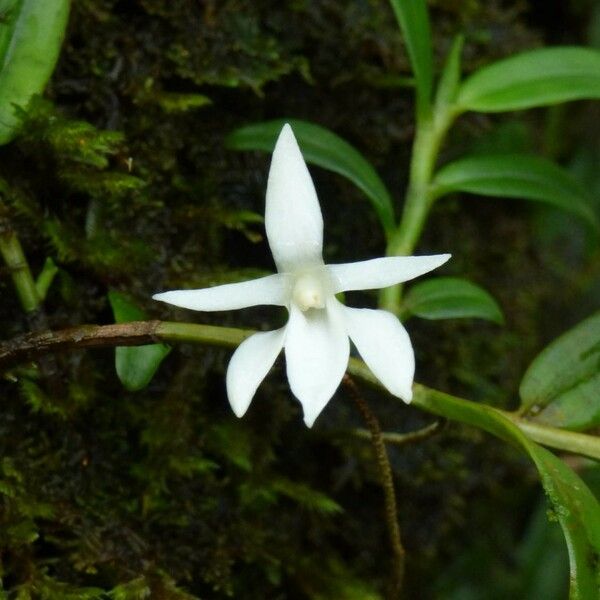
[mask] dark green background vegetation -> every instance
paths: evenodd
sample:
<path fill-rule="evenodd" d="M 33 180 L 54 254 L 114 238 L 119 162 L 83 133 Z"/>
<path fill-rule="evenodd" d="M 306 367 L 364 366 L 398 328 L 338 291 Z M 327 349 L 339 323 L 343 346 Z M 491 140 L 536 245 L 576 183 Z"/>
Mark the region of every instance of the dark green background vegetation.
<path fill-rule="evenodd" d="M 111 323 L 108 289 L 124 291 L 153 317 L 270 328 L 285 317 L 272 309 L 208 315 L 170 309 L 149 300 L 154 291 L 243 279 L 273 269 L 261 222 L 269 158 L 265 154 L 239 154 L 225 148 L 225 135 L 243 123 L 288 116 L 319 122 L 349 140 L 374 163 L 401 205 L 412 136 L 412 92 L 402 84 L 410 69 L 395 20 L 385 0 L 75 0 L 61 60 L 43 101 L 37 101 L 23 136 L 0 151 L 0 175 L 10 186 L 8 210 L 36 273 L 50 256 L 61 268 L 44 305 L 46 324 L 54 328 L 88 322 Z M 38 369 L 20 367 L 2 381 L 0 431 L 0 598 L 222 599 L 367 599 L 383 589 L 389 565 L 381 495 L 369 445 L 349 434 L 361 421 L 341 389 L 311 431 L 304 427 L 278 362 L 243 421 L 232 416 L 223 389 L 228 352 L 180 345 L 169 355 L 148 390 L 127 394 L 116 379 L 112 350 L 85 351 L 45 359 Z M 590 313 L 600 300 L 598 259 L 579 224 L 564 215 L 485 198 L 447 201 L 436 208 L 418 252 L 453 252 L 445 274 L 469 277 L 492 292 L 506 312 L 506 327 L 476 321 L 408 322 L 418 360 L 417 379 L 437 388 L 512 409 L 521 375 L 539 348 Z M 410 598 L 564 598 L 567 569 L 558 524 L 546 526 L 535 472 L 523 456 L 481 433 L 453 423 L 427 442 L 390 451 L 397 484 L 400 520 L 408 553 L 407 587 Z M 465 70 L 523 49 L 552 43 L 600 43 L 600 12 L 592 0 L 575 2 L 440 0 L 431 3 L 436 59 L 439 66 L 456 32 L 466 33 Z M 581 103 L 517 115 L 462 117 L 442 158 L 453 158 L 466 148 L 535 149 L 572 167 L 588 187 L 600 188 L 599 105 Z M 385 244 L 370 206 L 348 182 L 313 167 L 326 222 L 325 258 L 337 262 L 381 255 Z M 387 431 L 408 431 L 431 423 L 432 417 L 374 395 L 371 404 Z M 7 272 L 0 280 L 0 326 L 3 339 L 32 327 L 21 314 Z M 530 558 L 544 546 L 553 550 L 540 580 Z M 373 305 L 374 295 L 348 299 Z M 553 585 L 540 597 L 540 581 Z"/>

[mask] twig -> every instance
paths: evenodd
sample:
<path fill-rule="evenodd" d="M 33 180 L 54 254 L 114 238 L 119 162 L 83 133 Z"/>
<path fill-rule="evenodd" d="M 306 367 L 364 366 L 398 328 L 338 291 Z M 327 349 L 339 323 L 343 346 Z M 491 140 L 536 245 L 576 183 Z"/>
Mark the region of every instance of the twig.
<path fill-rule="evenodd" d="M 387 444 L 392 444 L 397 446 L 401 446 L 422 441 L 438 433 L 444 426 L 446 422 L 444 418 L 431 424 L 421 429 L 406 433 L 386 432 L 382 432 L 383 441 Z M 363 439 L 371 439 L 371 432 L 365 429 L 356 429 L 351 432 L 356 437 Z"/>
<path fill-rule="evenodd" d="M 392 472 L 379 422 L 369 407 L 351 376 L 346 374 L 343 379 L 343 383 L 361 414 L 370 433 L 374 452 L 376 456 L 380 480 L 384 493 L 386 519 L 389 539 L 394 558 L 394 567 L 389 596 L 390 600 L 396 600 L 400 598 L 405 567 L 405 551 L 401 541 L 401 534 L 397 516 L 397 507 Z"/>

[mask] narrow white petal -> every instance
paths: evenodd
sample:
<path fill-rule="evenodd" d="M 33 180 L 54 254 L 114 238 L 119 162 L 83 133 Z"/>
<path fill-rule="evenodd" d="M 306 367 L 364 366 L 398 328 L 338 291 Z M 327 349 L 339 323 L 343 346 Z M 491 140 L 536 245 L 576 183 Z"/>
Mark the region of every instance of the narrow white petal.
<path fill-rule="evenodd" d="M 253 280 L 201 289 L 191 290 L 177 290 L 154 294 L 153 299 L 184 308 L 201 311 L 214 311 L 238 309 L 258 305 L 287 305 L 289 293 L 286 275 L 276 274 Z"/>
<path fill-rule="evenodd" d="M 332 279 L 335 293 L 346 291 L 385 288 L 415 278 L 443 265 L 452 256 L 449 254 L 418 256 L 386 257 L 351 263 L 327 265 Z"/>
<path fill-rule="evenodd" d="M 309 172 L 290 126 L 286 123 L 280 134 L 273 152 L 266 193 L 265 225 L 268 239 L 278 270 L 282 272 L 292 270 L 298 267 L 322 262 L 323 228 L 323 218 L 314 186 Z"/>
<path fill-rule="evenodd" d="M 349 356 L 349 339 L 345 328 L 341 304 L 332 299 L 325 309 L 313 309 L 303 312 L 292 303 L 286 335 L 285 350 L 288 380 L 293 393 L 303 406 L 304 420 L 307 426 L 311 427 L 318 416 L 334 394 L 346 370 Z"/>
<path fill-rule="evenodd" d="M 256 333 L 243 341 L 233 354 L 228 367 L 226 381 L 227 395 L 232 408 L 236 416 L 240 417 L 244 415 L 259 385 L 273 365 L 283 346 L 285 328 L 273 331 Z"/>
<path fill-rule="evenodd" d="M 411 342 L 406 330 L 397 318 L 391 313 L 381 310 L 359 309 L 344 307 L 344 315 L 346 319 L 346 326 L 351 339 L 363 359 L 372 372 L 391 393 L 409 403 L 412 399 L 412 388 L 415 366 L 414 354 Z"/>

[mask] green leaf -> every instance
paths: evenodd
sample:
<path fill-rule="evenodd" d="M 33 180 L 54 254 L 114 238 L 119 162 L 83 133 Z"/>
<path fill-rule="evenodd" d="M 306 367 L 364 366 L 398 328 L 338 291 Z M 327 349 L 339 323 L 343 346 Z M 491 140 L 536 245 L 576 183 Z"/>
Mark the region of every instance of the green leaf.
<path fill-rule="evenodd" d="M 0 26 L 0 145 L 9 142 L 16 134 L 21 123 L 21 118 L 18 109 L 25 110 L 33 96 L 42 92 L 56 64 L 66 27 L 70 4 L 69 0 L 21 0 L 10 5 Z"/>
<path fill-rule="evenodd" d="M 394 13 L 402 31 L 414 74 L 416 79 L 418 114 L 423 115 L 429 111 L 433 84 L 433 55 L 430 24 L 425 0 L 390 0 Z"/>
<path fill-rule="evenodd" d="M 250 125 L 238 129 L 228 136 L 226 142 L 229 147 L 238 150 L 253 150 L 272 152 L 277 138 L 284 124 L 289 123 L 292 127 L 305 159 L 311 163 L 339 174 L 347 178 L 366 194 L 377 214 L 387 236 L 391 235 L 395 227 L 395 219 L 391 196 L 386 187 L 370 163 L 354 147 L 332 132 L 316 124 L 294 119 L 279 119 Z"/>
<path fill-rule="evenodd" d="M 459 35 L 454 38 L 453 43 L 447 57 L 439 83 L 436 95 L 436 109 L 442 110 L 446 107 L 453 104 L 456 98 L 458 92 L 461 74 L 461 56 L 464 44 L 464 35 Z"/>
<path fill-rule="evenodd" d="M 598 220 L 591 207 L 591 201 L 585 189 L 565 170 L 552 162 L 542 158 L 525 154 L 500 154 L 496 155 L 469 156 L 446 165 L 437 173 L 432 184 L 431 195 L 434 199 L 452 192 L 465 192 L 487 196 L 506 198 L 512 198 L 542 202 L 577 215 L 585 220 L 597 230 L 599 226 Z"/>
<path fill-rule="evenodd" d="M 538 355 L 527 370 L 520 386 L 521 410 L 531 412 L 537 421 L 559 427 L 576 430 L 583 430 L 600 425 L 600 313 L 599 311 L 557 339 Z"/>
<path fill-rule="evenodd" d="M 36 279 L 35 285 L 38 296 L 41 302 L 45 299 L 51 285 L 59 270 L 57 266 L 51 257 L 48 257 L 43 266 L 42 270 Z"/>
<path fill-rule="evenodd" d="M 161 344 L 153 344 L 144 346 L 130 347 L 116 347 L 116 369 L 118 377 L 126 389 L 130 391 L 136 391 L 142 389 L 148 385 L 163 360 L 170 351 L 169 345 Z M 116 323 L 128 322 L 147 319 L 146 314 L 135 305 L 126 296 L 112 290 L 108 295 Z"/>
<path fill-rule="evenodd" d="M 457 100 L 458 109 L 462 111 L 469 110 L 481 112 L 497 112 L 515 110 L 555 104 L 578 99 L 600 99 L 600 51 L 582 47 L 554 47 L 528 51 L 481 68 L 469 77 L 461 86 Z"/>
<path fill-rule="evenodd" d="M 500 324 L 504 322 L 502 311 L 492 296 L 486 291 L 477 285 L 465 279 L 448 277 L 437 277 L 421 281 L 413 285 L 406 295 L 403 305 L 403 313 L 409 316 L 413 315 L 430 320 L 457 318 L 480 318 Z"/>

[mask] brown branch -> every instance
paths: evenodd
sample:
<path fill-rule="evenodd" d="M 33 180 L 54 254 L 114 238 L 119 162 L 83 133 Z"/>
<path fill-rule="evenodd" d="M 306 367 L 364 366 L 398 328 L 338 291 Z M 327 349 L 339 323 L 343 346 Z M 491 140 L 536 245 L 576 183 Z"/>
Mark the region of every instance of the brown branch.
<path fill-rule="evenodd" d="M 50 331 L 26 334 L 0 344 L 0 369 L 5 369 L 25 361 L 38 357 L 47 353 L 86 347 L 119 346 L 133 346 L 159 342 L 156 332 L 161 322 L 157 320 L 105 325 L 82 325 L 57 331 Z"/>
<path fill-rule="evenodd" d="M 379 475 L 384 494 L 386 520 L 390 544 L 394 557 L 394 567 L 389 596 L 390 600 L 396 600 L 401 597 L 402 586 L 405 568 L 405 551 L 401 541 L 401 535 L 397 512 L 397 506 L 391 466 L 388 458 L 382 433 L 378 420 L 367 404 L 355 382 L 349 374 L 343 376 L 343 383 L 362 416 L 369 431 L 374 452 L 376 456 Z"/>

